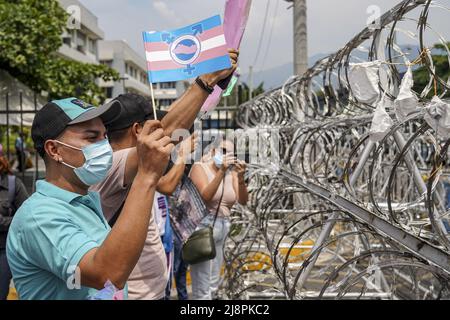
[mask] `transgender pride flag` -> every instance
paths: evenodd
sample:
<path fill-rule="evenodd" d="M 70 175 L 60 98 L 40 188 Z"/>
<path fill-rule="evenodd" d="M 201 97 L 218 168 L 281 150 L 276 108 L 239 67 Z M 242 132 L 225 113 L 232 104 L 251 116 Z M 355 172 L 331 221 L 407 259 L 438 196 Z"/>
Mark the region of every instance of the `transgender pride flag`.
<path fill-rule="evenodd" d="M 200 75 L 216 71 L 230 68 L 231 64 L 227 49 L 227 46 L 221 21 L 220 14 L 200 22 L 177 30 L 157 32 L 144 32 L 143 34 L 148 70 L 149 79 L 151 83 L 177 81 L 196 77 Z"/>

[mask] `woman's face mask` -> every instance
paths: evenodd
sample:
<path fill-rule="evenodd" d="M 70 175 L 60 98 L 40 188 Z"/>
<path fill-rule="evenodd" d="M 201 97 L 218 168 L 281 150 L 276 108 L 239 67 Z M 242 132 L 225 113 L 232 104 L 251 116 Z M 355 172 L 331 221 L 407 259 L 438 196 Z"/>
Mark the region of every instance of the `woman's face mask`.
<path fill-rule="evenodd" d="M 222 167 L 223 163 L 223 154 L 220 152 L 216 152 L 214 157 L 213 158 L 214 162 L 216 166 L 216 167 L 220 169 Z"/>
<path fill-rule="evenodd" d="M 97 184 L 105 179 L 112 165 L 113 153 L 112 149 L 107 139 L 88 145 L 82 148 L 81 149 L 58 141 L 57 142 L 67 147 L 83 152 L 86 161 L 82 167 L 76 168 L 64 162 L 61 162 L 68 167 L 74 169 L 74 172 L 77 176 L 85 185 L 90 186 Z"/>

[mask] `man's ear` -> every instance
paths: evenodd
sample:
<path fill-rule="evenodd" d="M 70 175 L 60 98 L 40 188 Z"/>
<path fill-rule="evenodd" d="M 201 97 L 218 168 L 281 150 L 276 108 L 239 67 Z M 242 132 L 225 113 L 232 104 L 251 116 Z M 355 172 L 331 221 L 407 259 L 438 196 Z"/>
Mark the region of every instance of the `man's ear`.
<path fill-rule="evenodd" d="M 56 141 L 52 140 L 47 140 L 44 145 L 44 149 L 47 155 L 47 158 L 53 160 L 57 162 L 59 162 L 63 161 L 62 158 L 59 153 L 58 148 L 58 144 Z"/>
<path fill-rule="evenodd" d="M 132 131 L 133 135 L 137 137 L 140 133 L 142 130 L 142 126 L 138 123 L 134 123 L 132 127 Z"/>

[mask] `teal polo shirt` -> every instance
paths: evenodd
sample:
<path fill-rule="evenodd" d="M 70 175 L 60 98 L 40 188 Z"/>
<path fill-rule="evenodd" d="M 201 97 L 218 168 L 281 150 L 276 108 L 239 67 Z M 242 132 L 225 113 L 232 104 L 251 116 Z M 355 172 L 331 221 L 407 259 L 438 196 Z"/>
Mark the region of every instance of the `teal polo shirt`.
<path fill-rule="evenodd" d="M 55 300 L 66 300 L 70 299 L 83 300 L 95 294 L 97 290 L 86 287 L 73 286 L 73 279 L 76 279 L 76 269 L 82 257 L 89 251 L 100 246 L 110 232 L 110 228 L 103 215 L 99 193 L 91 192 L 84 196 L 64 190 L 45 181 L 37 181 L 36 186 L 36 191 L 20 208 L 17 212 L 10 227 L 7 242 L 7 255 L 16 288 L 20 299 Z"/>

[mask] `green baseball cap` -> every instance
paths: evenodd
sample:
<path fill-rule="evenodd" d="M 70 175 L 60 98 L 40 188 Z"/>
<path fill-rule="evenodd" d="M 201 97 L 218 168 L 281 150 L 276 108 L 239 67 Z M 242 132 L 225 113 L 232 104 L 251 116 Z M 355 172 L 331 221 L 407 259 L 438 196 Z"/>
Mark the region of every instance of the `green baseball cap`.
<path fill-rule="evenodd" d="M 120 115 L 121 109 L 121 102 L 116 100 L 102 106 L 96 107 L 79 99 L 73 97 L 65 99 L 52 101 L 48 103 L 41 109 L 37 112 L 32 125 L 31 134 L 36 149 L 41 156 L 45 155 L 44 145 L 47 140 L 57 138 L 68 126 L 88 121 L 96 118 L 100 118 L 106 126 L 113 121 Z"/>

